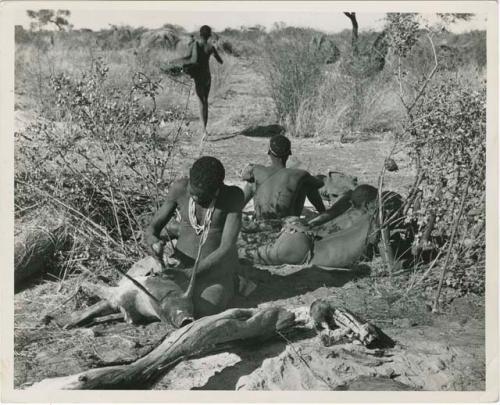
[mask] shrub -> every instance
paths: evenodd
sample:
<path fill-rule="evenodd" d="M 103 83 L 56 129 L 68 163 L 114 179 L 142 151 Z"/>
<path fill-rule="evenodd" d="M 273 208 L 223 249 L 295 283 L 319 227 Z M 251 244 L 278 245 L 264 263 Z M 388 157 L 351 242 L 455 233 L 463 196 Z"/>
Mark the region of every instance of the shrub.
<path fill-rule="evenodd" d="M 485 236 L 485 211 L 486 85 L 480 78 L 480 72 L 461 68 L 453 72 L 442 66 L 438 50 L 434 54 L 436 33 L 429 26 L 423 31 L 416 22 L 415 15 L 390 14 L 386 28 L 388 32 L 395 61 L 395 75 L 400 85 L 400 93 L 406 112 L 401 138 L 405 143 L 416 168 L 415 181 L 405 205 L 406 220 L 413 229 L 415 237 L 413 251 L 419 260 L 420 254 L 425 251 L 443 254 L 443 258 L 440 262 L 443 277 L 447 269 L 446 284 L 459 289 L 461 293 L 484 292 Z M 435 301 L 437 306 L 439 295 L 439 289 Z M 428 44 L 426 51 L 423 46 L 424 41 Z"/>
<path fill-rule="evenodd" d="M 300 111 L 308 106 L 317 94 L 319 84 L 322 78 L 323 56 L 311 43 L 313 37 L 311 32 L 297 30 L 291 31 L 276 30 L 269 35 L 264 44 L 263 55 L 263 74 L 270 91 L 276 110 L 278 118 L 292 134 L 301 135 L 296 128 L 297 121 Z"/>
<path fill-rule="evenodd" d="M 423 180 L 420 184 L 421 198 L 419 210 L 411 210 L 409 220 L 416 220 L 418 227 L 415 244 L 450 241 L 455 222 L 459 222 L 451 253 L 450 271 L 446 282 L 453 286 L 459 286 L 462 291 L 467 292 L 472 289 L 476 292 L 484 292 L 485 235 L 485 198 L 486 114 L 486 91 L 484 86 L 474 89 L 464 85 L 460 80 L 450 75 L 434 82 L 426 96 L 414 114 L 420 118 L 414 125 L 414 131 L 410 141 L 412 155 L 419 163 L 419 170 Z M 434 222 L 432 228 L 431 239 L 422 241 L 431 219 L 431 212 Z M 464 203 L 462 216 L 458 219 L 459 209 L 463 198 Z"/>
<path fill-rule="evenodd" d="M 177 113 L 157 110 L 155 101 L 160 88 L 158 82 L 140 73 L 134 74 L 127 88 L 118 88 L 107 83 L 109 68 L 99 57 L 79 78 L 60 73 L 50 77 L 50 85 L 56 99 L 52 115 L 44 119 L 39 118 L 16 138 L 15 202 L 18 207 L 25 207 L 42 201 L 66 210 L 73 219 L 74 233 L 86 235 L 89 244 L 95 247 L 94 259 L 105 246 L 124 254 L 128 261 L 138 257 L 142 251 L 140 244 L 140 234 L 151 211 L 159 203 L 173 176 L 172 160 L 177 152 L 177 141 L 183 128 L 168 132 L 163 129 L 165 122 L 183 118 Z"/>

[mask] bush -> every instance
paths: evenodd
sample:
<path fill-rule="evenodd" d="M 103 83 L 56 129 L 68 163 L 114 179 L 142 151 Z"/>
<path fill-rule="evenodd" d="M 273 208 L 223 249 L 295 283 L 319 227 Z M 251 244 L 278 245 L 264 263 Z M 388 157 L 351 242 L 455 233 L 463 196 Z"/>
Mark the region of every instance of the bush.
<path fill-rule="evenodd" d="M 264 43 L 263 56 L 263 74 L 270 91 L 280 123 L 284 124 L 291 133 L 298 136 L 307 135 L 299 132 L 297 127 L 298 119 L 301 110 L 308 109 L 317 94 L 318 86 L 322 81 L 323 56 L 315 47 L 311 45 L 313 34 L 306 31 L 295 30 L 284 33 L 282 29 L 271 33 Z"/>
<path fill-rule="evenodd" d="M 452 246 L 450 268 L 446 282 L 451 286 L 460 288 L 462 292 L 484 292 L 485 233 L 486 113 L 486 90 L 484 86 L 472 88 L 452 75 L 443 76 L 433 83 L 426 96 L 419 105 L 415 115 L 420 119 L 415 123 L 413 135 L 410 140 L 412 155 L 419 163 L 419 170 L 423 180 L 420 184 L 421 195 L 420 206 L 410 212 L 409 220 L 414 220 L 418 225 L 415 244 L 450 242 L 451 234 L 455 226 L 455 222 L 459 221 L 456 235 Z M 431 212 L 434 219 L 430 241 L 422 240 L 431 220 Z M 459 210 L 462 200 L 464 201 L 463 211 L 458 219 Z"/>
<path fill-rule="evenodd" d="M 167 132 L 163 129 L 165 122 L 182 119 L 178 113 L 157 110 L 155 101 L 160 89 L 158 82 L 141 73 L 134 74 L 125 88 L 118 88 L 107 83 L 109 67 L 99 58 L 92 62 L 91 67 L 77 78 L 61 73 L 50 77 L 50 85 L 55 98 L 51 117 L 39 118 L 16 138 L 15 204 L 19 207 L 25 207 L 41 201 L 67 211 L 73 220 L 74 232 L 81 236 L 85 234 L 89 245 L 95 246 L 94 258 L 106 247 L 123 252 L 129 261 L 141 255 L 140 235 L 151 212 L 159 203 L 173 176 L 172 160 L 177 152 L 177 141 L 183 128 L 179 125 L 178 130 Z"/>
<path fill-rule="evenodd" d="M 454 58 L 453 64 L 440 52 L 436 42 L 441 30 L 431 26 L 421 28 L 414 14 L 388 14 L 386 28 L 392 52 L 394 76 L 399 85 L 402 102 L 406 113 L 402 128 L 397 138 L 405 143 L 416 169 L 415 180 L 402 212 L 414 238 L 412 251 L 419 262 L 421 258 L 442 256 L 438 264 L 442 269 L 442 276 L 447 272 L 444 282 L 461 293 L 484 292 L 485 232 L 486 87 L 477 64 L 473 67 L 460 58 Z M 435 300 L 437 306 L 438 295 Z"/>

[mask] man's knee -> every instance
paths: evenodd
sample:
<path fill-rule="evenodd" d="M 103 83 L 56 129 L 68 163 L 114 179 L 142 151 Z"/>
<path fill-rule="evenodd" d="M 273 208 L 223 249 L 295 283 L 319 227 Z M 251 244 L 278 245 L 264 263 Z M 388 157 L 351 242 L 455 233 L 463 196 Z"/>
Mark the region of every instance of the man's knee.
<path fill-rule="evenodd" d="M 281 242 L 280 247 L 279 256 L 283 259 L 284 263 L 293 264 L 303 264 L 306 260 L 309 254 L 310 250 L 310 242 L 309 238 L 305 234 L 298 232 L 295 233 L 282 235 L 283 239 Z"/>
<path fill-rule="evenodd" d="M 310 251 L 310 241 L 306 234 L 298 232 L 294 233 L 283 233 L 274 244 L 268 245 L 259 248 L 257 253 L 259 261 L 269 264 L 303 264 L 306 260 Z"/>
<path fill-rule="evenodd" d="M 220 284 L 215 284 L 203 289 L 198 298 L 195 298 L 195 308 L 196 316 L 199 317 L 207 316 L 219 313 L 226 309 L 232 292 L 234 292 L 234 288 L 227 287 Z"/>

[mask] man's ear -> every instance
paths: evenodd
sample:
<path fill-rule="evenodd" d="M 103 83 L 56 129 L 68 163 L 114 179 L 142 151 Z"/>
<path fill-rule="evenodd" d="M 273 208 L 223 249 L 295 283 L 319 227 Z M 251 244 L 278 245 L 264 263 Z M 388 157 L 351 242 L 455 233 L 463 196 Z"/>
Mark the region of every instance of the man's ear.
<path fill-rule="evenodd" d="M 363 209 L 364 209 L 368 211 L 375 211 L 377 208 L 377 201 L 376 199 L 371 201 L 365 202 L 363 204 Z"/>

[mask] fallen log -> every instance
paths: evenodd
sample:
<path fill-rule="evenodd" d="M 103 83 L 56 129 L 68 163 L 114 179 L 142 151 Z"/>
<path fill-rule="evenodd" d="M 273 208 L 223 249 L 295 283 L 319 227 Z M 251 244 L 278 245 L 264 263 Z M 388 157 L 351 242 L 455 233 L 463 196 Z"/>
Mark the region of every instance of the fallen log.
<path fill-rule="evenodd" d="M 310 317 L 313 323 L 314 329 L 318 332 L 322 342 L 326 346 L 330 346 L 346 338 L 352 341 L 356 341 L 369 348 L 382 348 L 393 347 L 395 342 L 379 328 L 371 323 L 365 320 L 358 315 L 344 308 L 336 308 L 329 302 L 322 299 L 318 299 L 311 304 L 310 311 Z"/>
<path fill-rule="evenodd" d="M 230 309 L 218 314 L 202 318 L 173 332 L 155 349 L 143 357 L 129 364 L 94 369 L 74 375 L 47 379 L 33 385 L 29 390 L 104 389 L 143 389 L 148 387 L 182 360 L 201 356 L 216 351 L 227 344 L 249 339 L 263 340 L 294 326 L 295 322 L 294 314 L 282 308 L 269 308 L 265 309 Z"/>
<path fill-rule="evenodd" d="M 67 249 L 71 240 L 67 227 L 63 223 L 52 227 L 44 226 L 29 226 L 24 229 L 15 237 L 14 256 L 14 275 L 15 291 L 20 290 L 27 281 L 48 271 L 56 265 L 56 254 L 60 251 Z"/>

